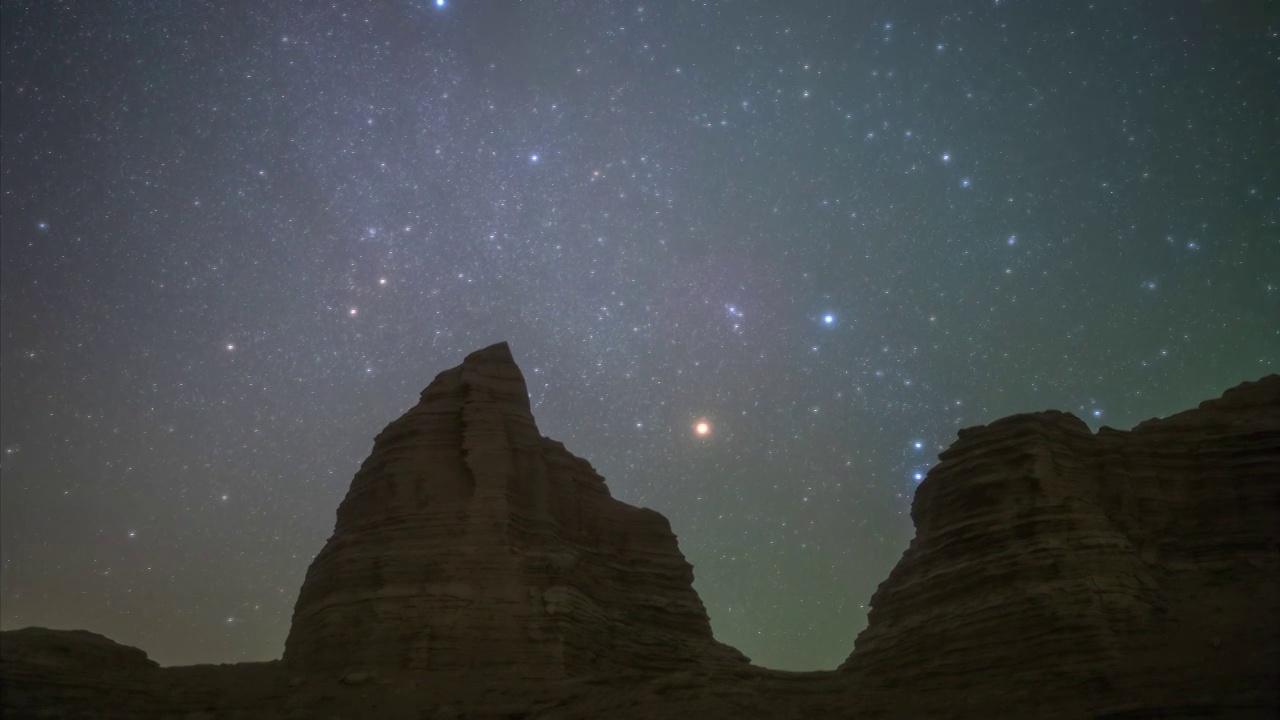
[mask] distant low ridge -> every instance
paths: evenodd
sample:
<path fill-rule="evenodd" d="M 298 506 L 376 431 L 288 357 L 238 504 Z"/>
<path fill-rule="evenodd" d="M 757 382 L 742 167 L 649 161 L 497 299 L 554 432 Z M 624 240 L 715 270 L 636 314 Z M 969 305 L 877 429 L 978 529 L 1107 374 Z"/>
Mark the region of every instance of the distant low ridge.
<path fill-rule="evenodd" d="M 281 661 L 215 666 L 159 667 L 142 652 L 89 632 L 30 628 L 0 633 L 0 713 L 6 718 L 697 718 L 1103 718 L 1276 717 L 1280 706 L 1280 375 L 1240 385 L 1192 410 L 1126 430 L 1091 431 L 1078 417 L 1054 411 L 1014 416 L 963 431 L 918 488 L 911 510 L 917 536 L 872 598 L 869 622 L 845 663 L 836 671 L 801 673 L 766 670 L 715 639 L 688 565 L 664 516 L 619 502 L 590 464 L 538 432 L 524 379 L 505 342 L 473 353 L 430 383 L 416 405 L 380 433 L 338 510 L 335 531 L 307 571 Z"/>

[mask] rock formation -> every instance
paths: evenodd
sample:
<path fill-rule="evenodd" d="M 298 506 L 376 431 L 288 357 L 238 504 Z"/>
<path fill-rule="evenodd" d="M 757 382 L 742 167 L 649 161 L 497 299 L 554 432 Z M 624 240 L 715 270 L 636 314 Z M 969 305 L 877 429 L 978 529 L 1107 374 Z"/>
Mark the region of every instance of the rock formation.
<path fill-rule="evenodd" d="M 74 700 L 90 701 L 105 696 L 114 698 L 117 704 L 147 693 L 147 683 L 159 670 L 159 665 L 148 659 L 144 651 L 117 643 L 103 636 L 82 630 L 56 631 L 39 628 L 26 628 L 3 633 L 3 643 L 0 647 L 0 667 L 3 671 L 4 689 L 4 717 L 9 717 L 13 706 L 25 707 L 37 705 L 41 697 L 60 689 Z"/>
<path fill-rule="evenodd" d="M 50 718 L 55 720 L 172 718 L 206 720 L 239 714 L 264 720 L 272 715 L 268 710 L 283 707 L 285 685 L 278 671 L 278 662 L 212 666 L 162 667 L 148 658 L 144 651 L 117 643 L 98 634 L 80 630 L 70 631 L 28 628 L 0 633 L 0 719 Z"/>
<path fill-rule="evenodd" d="M 1170 418 L 1144 422 L 1128 433 L 1107 428 L 1094 435 L 1080 419 L 1057 411 L 1018 415 L 964 431 L 918 487 L 911 514 L 918 532 L 906 553 L 872 598 L 868 624 L 841 670 L 856 681 L 867 709 L 886 708 L 920 717 L 948 712 L 991 717 L 1008 707 L 1058 706 L 1108 717 L 1182 717 L 1195 709 L 1224 715 L 1274 704 L 1280 643 L 1280 377 L 1272 375 Z"/>
<path fill-rule="evenodd" d="M 422 393 L 419 403 L 381 432 L 339 509 L 335 532 L 311 565 L 299 595 L 284 655 L 285 666 L 297 672 L 473 674 L 480 669 L 494 683 L 624 673 L 655 674 L 709 664 L 746 664 L 746 657 L 714 640 L 704 606 L 692 586 L 693 575 L 664 516 L 614 500 L 591 465 L 539 433 L 531 413 L 525 382 L 505 342 L 469 355 L 460 366 L 440 374 Z"/>
<path fill-rule="evenodd" d="M 1052 411 L 1016 416 L 964 431 L 918 488 L 912 512 L 918 535 L 873 599 L 868 626 L 838 672 L 788 673 L 752 667 L 740 653 L 715 641 L 687 565 L 663 516 L 615 501 L 591 466 L 536 431 L 521 373 L 504 343 L 479 351 L 432 381 L 416 406 L 381 432 L 339 510 L 334 534 L 307 571 L 282 662 L 159 669 L 141 652 L 85 632 L 32 629 L 0 633 L 0 716 L 116 718 L 632 718 L 1080 718 L 1275 717 L 1280 705 L 1280 376 L 1242 385 L 1198 408 L 1124 432 L 1105 429 L 1095 434 L 1072 415 Z"/>

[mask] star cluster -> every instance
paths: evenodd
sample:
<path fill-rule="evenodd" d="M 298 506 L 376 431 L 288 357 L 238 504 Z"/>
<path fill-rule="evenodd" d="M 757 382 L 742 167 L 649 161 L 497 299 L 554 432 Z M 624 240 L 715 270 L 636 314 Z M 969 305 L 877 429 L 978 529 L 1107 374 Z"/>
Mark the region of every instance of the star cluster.
<path fill-rule="evenodd" d="M 488 343 L 508 339 L 526 375 L 540 428 L 595 464 L 619 499 L 658 510 L 671 519 L 719 638 L 771 668 L 833 668 L 849 653 L 872 594 L 909 542 L 912 492 L 958 429 L 1014 413 L 1055 407 L 1115 428 L 1188 407 L 1280 364 L 1279 24 L 1255 4 L 954 2 L 675 2 L 399 0 L 384 2 L 13 2 L 4 3 L 0 314 L 2 626 L 83 627 L 146 650 L 164 664 L 277 658 L 306 566 L 332 530 L 335 509 L 379 429 L 406 409 L 435 374 Z"/>

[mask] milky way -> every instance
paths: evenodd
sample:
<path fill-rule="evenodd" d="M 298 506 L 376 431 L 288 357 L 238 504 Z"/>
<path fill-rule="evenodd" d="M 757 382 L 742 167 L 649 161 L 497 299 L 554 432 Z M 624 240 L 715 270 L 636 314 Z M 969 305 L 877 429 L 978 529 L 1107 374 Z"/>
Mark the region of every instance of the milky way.
<path fill-rule="evenodd" d="M 144 649 L 163 664 L 278 658 L 305 567 L 332 530 L 335 510 L 377 432 L 413 403 L 432 377 L 476 348 L 507 339 L 526 374 L 540 429 L 593 463 L 620 499 L 670 517 L 719 637 L 767 667 L 834 668 L 851 649 L 872 593 L 910 541 L 912 492 L 958 429 L 1014 413 L 1055 407 L 1116 428 L 1185 408 L 1280 365 L 1280 25 L 1263 3 L 799 2 L 405 2 L 4 2 L 1 400 L 3 626 L 82 627 Z"/>

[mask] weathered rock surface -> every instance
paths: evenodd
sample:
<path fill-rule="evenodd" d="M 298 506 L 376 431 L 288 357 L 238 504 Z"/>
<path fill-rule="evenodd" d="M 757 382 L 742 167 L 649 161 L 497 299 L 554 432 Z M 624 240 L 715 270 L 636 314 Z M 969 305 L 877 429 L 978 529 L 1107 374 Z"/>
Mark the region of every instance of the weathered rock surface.
<path fill-rule="evenodd" d="M 537 433 L 523 379 L 505 344 L 481 350 L 436 378 L 415 407 L 381 433 L 339 510 L 335 532 L 307 572 L 282 662 L 158 669 L 142 652 L 83 631 L 30 629 L 0 633 L 0 716 L 78 718 L 615 718 L 1103 718 L 1276 717 L 1280 707 L 1280 376 L 1240 386 L 1198 408 L 1124 432 L 1104 429 L 1095 435 L 1075 416 L 1054 412 L 1020 415 L 964 431 L 918 489 L 912 513 L 918 536 L 872 599 L 870 622 L 839 671 L 792 673 L 759 669 L 713 638 L 687 564 L 664 517 L 615 501 L 589 464 Z"/>
<path fill-rule="evenodd" d="M 190 720 L 226 717 L 254 709 L 282 706 L 283 698 L 277 662 L 161 668 L 142 651 L 83 630 L 53 630 L 34 627 L 0 633 L 0 719 L 45 718 L 61 720 L 98 719 L 184 718 Z"/>
<path fill-rule="evenodd" d="M 842 669 L 857 684 L 865 710 L 909 715 L 997 716 L 1010 707 L 1055 707 L 1093 717 L 1153 717 L 1225 716 L 1276 707 L 1280 639 L 1280 376 L 1233 388 L 1221 398 L 1163 420 L 1146 421 L 1128 433 L 1105 428 L 1095 435 L 1076 417 L 1055 411 L 1017 416 L 963 431 L 918 488 L 911 513 L 918 532 L 909 549 L 872 598 L 868 625 Z"/>
<path fill-rule="evenodd" d="M 525 382 L 505 342 L 471 354 L 460 366 L 440 374 L 421 395 L 419 403 L 381 432 L 340 507 L 335 532 L 310 567 L 299 596 L 284 653 L 284 664 L 293 672 L 474 674 L 478 671 L 495 683 L 551 678 L 661 673 L 748 662 L 740 653 L 714 640 L 706 610 L 692 586 L 693 575 L 664 516 L 616 501 L 590 465 L 539 433 L 532 416 Z"/>
<path fill-rule="evenodd" d="M 85 704 L 97 698 L 110 697 L 118 705 L 151 700 L 149 686 L 159 669 L 158 664 L 148 658 L 144 651 L 117 643 L 103 636 L 82 630 L 58 631 L 41 628 L 27 628 L 3 633 L 0 649 L 0 663 L 4 684 L 4 716 L 8 717 L 16 708 L 39 708 L 43 699 L 53 695 L 60 695 L 72 704 Z"/>

